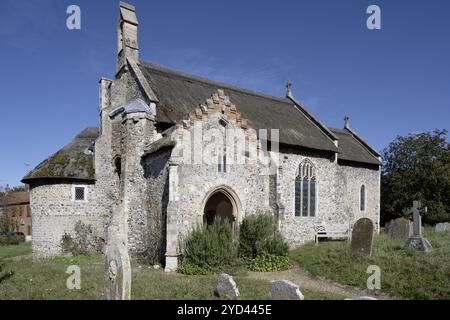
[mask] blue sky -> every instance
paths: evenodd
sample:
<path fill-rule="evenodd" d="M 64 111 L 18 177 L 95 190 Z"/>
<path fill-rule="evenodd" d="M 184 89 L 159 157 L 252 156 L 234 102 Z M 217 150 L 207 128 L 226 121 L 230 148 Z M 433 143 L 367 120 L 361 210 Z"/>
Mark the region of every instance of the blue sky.
<path fill-rule="evenodd" d="M 285 83 L 290 78 L 293 82 L 293 93 L 312 113 L 329 126 L 342 127 L 344 115 L 349 115 L 351 127 L 379 151 L 398 135 L 442 128 L 449 129 L 450 109 L 450 0 L 407 0 L 386 1 L 344 0 L 261 1 L 223 0 L 156 1 L 128 0 L 137 7 L 139 23 L 139 41 L 142 59 L 203 76 L 279 96 L 285 95 Z M 0 126 L 0 185 L 18 185 L 24 174 L 68 142 L 86 126 L 98 125 L 98 79 L 102 76 L 114 78 L 116 46 L 115 26 L 118 13 L 118 1 L 106 0 L 86 1 L 78 0 L 0 0 L 0 56 L 2 63 L 0 82 L 1 111 Z M 381 7 L 382 30 L 368 30 L 366 26 L 366 9 L 372 3 Z M 81 30 L 67 30 L 66 25 L 66 9 L 72 3 L 81 7 Z"/>

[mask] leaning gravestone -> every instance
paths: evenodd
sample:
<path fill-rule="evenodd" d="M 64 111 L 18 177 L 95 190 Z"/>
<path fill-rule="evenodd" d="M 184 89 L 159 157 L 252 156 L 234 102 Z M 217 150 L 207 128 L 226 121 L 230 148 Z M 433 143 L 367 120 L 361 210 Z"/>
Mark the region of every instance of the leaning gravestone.
<path fill-rule="evenodd" d="M 412 236 L 412 222 L 406 219 L 402 218 L 397 218 L 397 219 L 390 221 L 389 224 L 387 232 L 388 236 L 393 240 L 400 241 L 405 241 Z"/>
<path fill-rule="evenodd" d="M 379 300 L 373 297 L 367 296 L 358 296 L 360 297 L 352 298 L 347 298 L 343 300 Z"/>
<path fill-rule="evenodd" d="M 450 232 L 450 223 L 446 222 L 444 223 L 440 223 L 436 224 L 435 228 L 435 232 Z"/>
<path fill-rule="evenodd" d="M 129 256 L 126 247 L 123 243 L 113 243 L 107 246 L 105 255 L 106 257 L 105 261 L 104 288 L 104 300 L 130 300 L 131 296 L 131 266 Z"/>
<path fill-rule="evenodd" d="M 232 276 L 231 276 L 227 274 L 223 273 L 219 275 L 218 284 L 216 290 L 217 295 L 222 299 L 233 300 L 234 300 L 238 298 L 240 294 L 236 284 Z"/>
<path fill-rule="evenodd" d="M 353 227 L 352 233 L 351 244 L 351 253 L 359 253 L 367 255 L 371 255 L 372 251 L 372 247 L 374 228 L 373 222 L 367 218 L 362 218 L 357 220 Z"/>
<path fill-rule="evenodd" d="M 276 280 L 270 282 L 269 299 L 272 300 L 304 300 L 304 297 L 299 288 L 299 286 L 292 282 L 287 280 Z"/>
<path fill-rule="evenodd" d="M 420 201 L 413 201 L 413 206 L 410 210 L 413 214 L 413 234 L 407 241 L 405 245 L 406 248 L 424 252 L 429 252 L 433 249 L 430 243 L 422 234 L 422 230 L 421 215 L 422 214 L 427 212 L 427 208 L 421 205 Z"/>

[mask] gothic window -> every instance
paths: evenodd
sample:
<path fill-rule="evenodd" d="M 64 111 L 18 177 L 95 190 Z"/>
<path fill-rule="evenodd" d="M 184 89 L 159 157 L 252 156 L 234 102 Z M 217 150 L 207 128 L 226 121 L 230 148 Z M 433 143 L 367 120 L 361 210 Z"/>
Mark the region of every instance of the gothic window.
<path fill-rule="evenodd" d="M 223 141 L 223 145 L 219 147 L 218 160 L 218 172 L 226 173 L 227 171 L 227 157 L 226 159 L 227 151 L 226 147 L 227 137 L 226 132 L 225 130 Z"/>
<path fill-rule="evenodd" d="M 360 211 L 364 211 L 365 209 L 365 185 L 362 185 L 360 189 Z"/>
<path fill-rule="evenodd" d="M 315 170 L 313 165 L 310 161 L 306 160 L 300 164 L 298 174 L 295 180 L 295 216 L 314 217 L 316 212 L 316 181 Z"/>

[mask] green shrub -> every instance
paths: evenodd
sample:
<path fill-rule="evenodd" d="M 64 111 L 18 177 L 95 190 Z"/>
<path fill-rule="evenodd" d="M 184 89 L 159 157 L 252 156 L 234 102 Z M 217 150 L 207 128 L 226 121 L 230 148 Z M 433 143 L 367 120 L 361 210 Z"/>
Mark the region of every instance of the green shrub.
<path fill-rule="evenodd" d="M 64 253 L 71 253 L 74 247 L 73 240 L 72 236 L 66 233 L 62 236 L 61 245 Z"/>
<path fill-rule="evenodd" d="M 262 215 L 250 215 L 244 218 L 240 226 L 239 241 L 239 253 L 240 257 L 255 258 L 265 253 L 277 256 L 287 256 L 289 248 L 288 245 L 277 230 L 273 222 L 273 217 L 269 214 L 264 214 Z"/>
<path fill-rule="evenodd" d="M 211 268 L 203 266 L 199 266 L 189 262 L 185 261 L 183 261 L 178 267 L 178 272 L 188 275 L 206 275 L 212 272 L 213 271 Z"/>
<path fill-rule="evenodd" d="M 0 245 L 17 245 L 25 241 L 25 236 L 21 235 L 12 235 L 14 236 L 6 235 L 1 235 L 0 238 Z"/>
<path fill-rule="evenodd" d="M 0 283 L 5 280 L 11 277 L 14 273 L 11 271 L 4 271 L 4 266 L 1 262 L 0 265 Z"/>
<path fill-rule="evenodd" d="M 188 237 L 185 243 L 185 247 L 180 272 L 200 272 L 200 274 L 207 272 L 215 272 L 227 270 L 234 268 L 238 265 L 237 254 L 237 247 L 233 240 L 231 225 L 226 222 L 221 222 L 220 219 L 216 219 L 211 226 L 197 226 Z"/>
<path fill-rule="evenodd" d="M 259 255 L 254 258 L 249 258 L 247 257 L 241 258 L 242 263 L 247 269 L 251 271 L 264 272 L 270 272 L 286 270 L 292 268 L 293 264 L 288 256 L 280 256 L 263 252 Z"/>
<path fill-rule="evenodd" d="M 100 252 L 104 243 L 104 240 L 96 235 L 91 225 L 87 225 L 79 221 L 75 224 L 74 232 L 75 230 L 74 236 L 66 233 L 63 236 L 61 240 L 61 247 L 65 253 L 70 253 L 75 256 L 78 255 L 85 255 L 94 252 Z"/>

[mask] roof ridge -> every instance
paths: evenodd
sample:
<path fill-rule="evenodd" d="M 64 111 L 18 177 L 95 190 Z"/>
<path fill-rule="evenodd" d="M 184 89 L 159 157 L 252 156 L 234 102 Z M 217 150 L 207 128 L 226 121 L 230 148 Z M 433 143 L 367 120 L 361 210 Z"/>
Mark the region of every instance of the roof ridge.
<path fill-rule="evenodd" d="M 353 136 L 370 154 L 378 159 L 380 157 L 380 153 L 371 146 L 364 140 L 354 131 L 351 128 L 347 127 L 343 129 L 347 131 L 351 134 L 349 135 Z"/>
<path fill-rule="evenodd" d="M 169 73 L 175 76 L 182 77 L 188 79 L 194 80 L 212 85 L 216 85 L 225 89 L 229 89 L 235 91 L 259 97 L 273 100 L 284 103 L 288 105 L 292 105 L 291 101 L 286 98 L 280 97 L 275 96 L 245 88 L 230 84 L 219 81 L 209 79 L 205 77 L 194 75 L 180 71 L 157 64 L 143 60 L 139 60 L 143 65 L 151 68 L 162 73 Z"/>
<path fill-rule="evenodd" d="M 331 127 L 327 126 L 330 130 L 334 132 L 339 133 L 350 135 L 351 135 L 350 133 L 341 128 L 339 128 Z"/>

